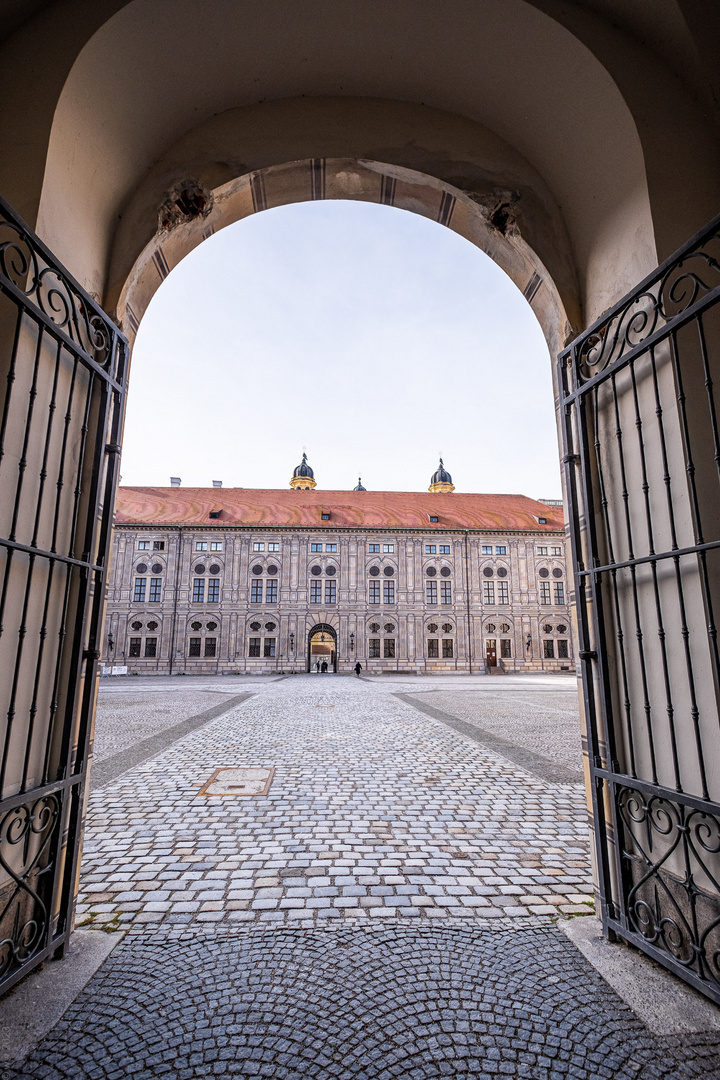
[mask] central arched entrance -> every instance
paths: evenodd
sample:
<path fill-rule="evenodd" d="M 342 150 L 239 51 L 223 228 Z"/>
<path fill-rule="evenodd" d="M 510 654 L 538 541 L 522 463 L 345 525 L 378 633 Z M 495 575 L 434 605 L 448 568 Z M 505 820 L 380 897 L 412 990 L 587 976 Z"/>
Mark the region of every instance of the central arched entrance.
<path fill-rule="evenodd" d="M 328 624 L 320 623 L 311 628 L 308 635 L 307 668 L 308 672 L 316 671 L 319 663 L 321 667 L 323 662 L 327 663 L 327 670 L 337 673 L 337 635 L 333 627 Z"/>

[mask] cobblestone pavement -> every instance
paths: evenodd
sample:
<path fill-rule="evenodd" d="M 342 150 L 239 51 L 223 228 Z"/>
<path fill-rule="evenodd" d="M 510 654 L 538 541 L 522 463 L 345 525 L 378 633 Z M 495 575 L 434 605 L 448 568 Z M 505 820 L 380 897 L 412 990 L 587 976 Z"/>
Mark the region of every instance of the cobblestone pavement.
<path fill-rule="evenodd" d="M 499 918 L 534 921 L 591 911 L 591 882 L 584 796 L 581 784 L 550 784 L 397 699 L 399 684 L 390 679 L 370 682 L 344 677 L 307 675 L 247 686 L 256 696 L 91 794 L 78 911 L 79 925 L 127 927 L 138 933 L 154 925 L 269 923 L 308 927 L 331 920 L 369 923 L 392 917 L 423 922 L 464 919 L 487 924 Z M 214 797 L 197 794 L 218 767 L 274 765 L 275 776 L 267 797 Z M 246 685 L 242 679 L 216 680 L 232 693 Z M 144 690 L 139 680 L 128 686 L 128 694 Z"/>
<path fill-rule="evenodd" d="M 678 1080 L 720 1077 L 717 1034 L 664 1038 L 653 1036 L 560 932 L 553 928 L 495 931 L 445 925 L 393 923 L 304 930 L 289 927 L 165 934 L 157 929 L 141 939 L 129 934 L 20 1071 L 5 1070 L 4 1078 L 58 1078 L 204 1080 L 214 1076 L 270 1077 L 276 1080 L 351 1078 L 362 1080 L 427 1080 L 434 1077 L 525 1078 L 532 1080 Z"/>

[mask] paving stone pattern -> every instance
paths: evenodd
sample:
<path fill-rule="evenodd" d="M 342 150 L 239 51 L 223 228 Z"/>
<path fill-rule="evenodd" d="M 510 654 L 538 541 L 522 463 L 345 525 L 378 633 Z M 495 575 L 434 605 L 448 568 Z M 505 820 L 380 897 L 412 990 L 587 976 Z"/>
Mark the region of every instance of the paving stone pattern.
<path fill-rule="evenodd" d="M 151 689 L 145 689 L 134 692 L 122 692 L 115 688 L 108 690 L 102 687 L 99 703 L 94 742 L 94 757 L 96 761 L 104 760 L 142 740 L 161 733 L 190 717 L 212 708 L 222 699 L 217 692 L 196 690 L 168 691 L 161 693 Z"/>
<path fill-rule="evenodd" d="M 435 1077 L 524 1078 L 531 1080 L 683 1080 L 720 1077 L 717 1034 L 664 1039 L 652 1035 L 559 931 L 551 927 L 499 932 L 395 921 L 388 924 L 301 929 L 261 927 L 170 936 L 157 929 L 141 940 L 129 934 L 19 1073 L 6 1069 L 5 1078 L 58 1078 L 205 1080 L 217 1076 L 268 1077 L 278 1080 L 353 1078 L 360 1080 L 428 1080 Z"/>
<path fill-rule="evenodd" d="M 331 920 L 370 924 L 388 918 L 419 921 L 515 919 L 519 924 L 590 911 L 592 889 L 584 795 L 581 784 L 549 784 L 396 699 L 393 680 L 373 682 L 340 677 L 308 675 L 253 686 L 254 697 L 91 794 L 78 911 L 80 925 L 127 927 L 139 934 L 158 924 L 287 924 L 309 927 Z M 263 797 L 198 797 L 199 790 L 219 766 L 270 765 L 277 769 L 269 794 Z"/>

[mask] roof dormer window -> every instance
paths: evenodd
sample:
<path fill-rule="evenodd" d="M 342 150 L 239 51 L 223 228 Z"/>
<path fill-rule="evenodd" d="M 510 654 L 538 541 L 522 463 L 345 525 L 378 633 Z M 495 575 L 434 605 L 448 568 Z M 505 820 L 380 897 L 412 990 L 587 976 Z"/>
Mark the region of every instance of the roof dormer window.
<path fill-rule="evenodd" d="M 437 515 L 429 515 L 429 521 L 432 523 L 438 523 L 439 520 Z"/>
<path fill-rule="evenodd" d="M 328 512 L 322 512 L 321 515 L 321 520 L 330 520 L 330 513 Z"/>

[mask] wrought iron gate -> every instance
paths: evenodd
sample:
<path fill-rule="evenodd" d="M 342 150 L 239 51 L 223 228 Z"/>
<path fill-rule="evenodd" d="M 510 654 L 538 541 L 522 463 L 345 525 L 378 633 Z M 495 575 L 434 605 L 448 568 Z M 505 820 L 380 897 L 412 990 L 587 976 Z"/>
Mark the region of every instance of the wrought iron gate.
<path fill-rule="evenodd" d="M 583 683 L 587 715 L 599 880 L 604 928 L 637 946 L 720 1003 L 720 683 L 716 617 L 720 607 L 720 427 L 714 386 L 720 373 L 720 222 L 716 219 L 559 355 L 559 378 Z"/>
<path fill-rule="evenodd" d="M 63 268 L 26 225 L 0 199 L 0 693 L 0 993 L 48 956 L 63 953 L 71 927 L 79 861 L 105 594 L 105 581 L 122 427 L 128 356 L 127 342 L 103 311 Z"/>

